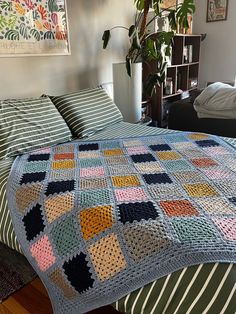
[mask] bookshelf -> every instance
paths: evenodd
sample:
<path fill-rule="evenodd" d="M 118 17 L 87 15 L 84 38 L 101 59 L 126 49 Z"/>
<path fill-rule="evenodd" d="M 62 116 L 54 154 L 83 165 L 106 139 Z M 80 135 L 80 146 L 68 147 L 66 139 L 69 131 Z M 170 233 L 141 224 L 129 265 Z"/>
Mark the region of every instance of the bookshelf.
<path fill-rule="evenodd" d="M 166 127 L 167 125 L 166 108 L 170 102 L 172 102 L 181 99 L 182 92 L 189 91 L 197 89 L 198 85 L 199 65 L 200 51 L 201 35 L 175 34 L 173 41 L 171 64 L 167 68 L 167 77 L 172 81 L 172 87 L 171 94 L 165 94 L 166 87 L 164 84 L 157 86 L 152 96 L 151 103 L 151 112 L 152 120 L 157 122 L 157 125 L 161 127 Z M 144 71 L 144 79 L 150 69 L 154 73 L 156 66 L 155 61 L 151 61 L 148 65 Z"/>

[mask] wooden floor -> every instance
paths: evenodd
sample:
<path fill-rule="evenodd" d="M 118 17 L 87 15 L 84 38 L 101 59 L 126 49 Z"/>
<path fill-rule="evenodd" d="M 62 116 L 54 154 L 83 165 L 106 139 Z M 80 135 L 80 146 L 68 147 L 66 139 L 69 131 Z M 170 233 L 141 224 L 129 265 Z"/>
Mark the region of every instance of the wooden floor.
<path fill-rule="evenodd" d="M 0 304 L 0 314 L 53 314 L 51 304 L 46 291 L 42 283 L 38 277 L 36 279 L 14 294 Z M 107 306 L 100 309 L 89 312 L 88 314 L 115 314 L 119 313 L 111 307 Z"/>

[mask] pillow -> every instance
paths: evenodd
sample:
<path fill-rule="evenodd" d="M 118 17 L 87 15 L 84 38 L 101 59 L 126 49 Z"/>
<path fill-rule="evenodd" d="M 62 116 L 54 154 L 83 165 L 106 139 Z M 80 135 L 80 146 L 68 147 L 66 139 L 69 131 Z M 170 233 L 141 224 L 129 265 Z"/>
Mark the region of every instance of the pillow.
<path fill-rule="evenodd" d="M 3 159 L 7 157 L 13 156 L 40 148 L 67 141 L 71 139 L 72 135 L 67 125 L 51 101 L 49 97 L 38 98 L 16 99 L 0 101 L 0 159 Z"/>
<path fill-rule="evenodd" d="M 114 124 L 123 120 L 122 114 L 112 100 L 108 95 L 103 88 L 99 87 L 98 88 L 88 89 L 83 90 L 73 93 L 67 94 L 60 96 L 49 96 L 72 131 L 77 137 L 86 137 L 91 135 L 103 129 L 109 125 Z"/>

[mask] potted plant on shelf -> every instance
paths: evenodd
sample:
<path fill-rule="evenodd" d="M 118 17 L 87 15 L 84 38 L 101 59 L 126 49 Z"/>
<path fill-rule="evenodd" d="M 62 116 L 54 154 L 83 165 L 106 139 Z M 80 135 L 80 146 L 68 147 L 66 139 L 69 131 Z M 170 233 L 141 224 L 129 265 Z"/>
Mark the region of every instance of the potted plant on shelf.
<path fill-rule="evenodd" d="M 118 28 L 123 28 L 127 31 L 130 45 L 124 63 L 119 65 L 113 64 L 113 71 L 114 97 L 115 102 L 121 110 L 124 116 L 127 116 L 127 111 L 129 111 L 128 117 L 125 117 L 129 122 L 137 122 L 141 116 L 141 110 L 142 92 L 146 98 L 151 97 L 154 88 L 157 83 L 159 85 L 166 80 L 167 58 L 171 58 L 171 49 L 174 35 L 179 24 L 186 29 L 189 27 L 188 22 L 188 16 L 193 14 L 195 10 L 194 0 L 185 0 L 173 7 L 163 8 L 163 0 L 134 0 L 136 11 L 134 22 L 130 27 L 116 26 L 108 30 L 105 30 L 102 37 L 103 43 L 103 48 L 106 49 L 110 40 L 112 31 Z M 162 19 L 163 17 L 167 18 L 169 22 L 169 31 L 164 31 L 150 32 L 149 27 L 155 20 Z M 150 71 L 147 76 L 146 80 L 142 83 L 142 64 L 146 64 L 148 68 L 148 62 L 156 61 L 156 69 L 155 73 Z M 148 19 L 150 10 L 152 13 L 152 18 Z M 127 95 L 128 99 L 124 100 Z"/>

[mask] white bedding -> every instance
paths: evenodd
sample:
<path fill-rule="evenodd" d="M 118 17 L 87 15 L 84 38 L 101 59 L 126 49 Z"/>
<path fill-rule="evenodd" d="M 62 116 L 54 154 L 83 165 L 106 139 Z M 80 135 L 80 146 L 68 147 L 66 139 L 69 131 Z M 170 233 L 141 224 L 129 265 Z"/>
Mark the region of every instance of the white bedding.
<path fill-rule="evenodd" d="M 195 99 L 194 104 L 194 108 L 196 111 L 199 118 L 208 118 L 231 119 L 236 119 L 236 88 L 224 83 L 217 82 L 210 85 Z"/>

